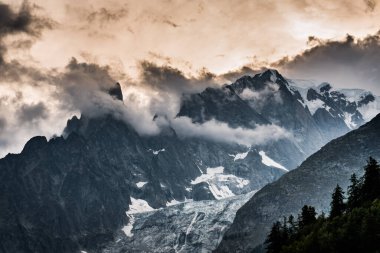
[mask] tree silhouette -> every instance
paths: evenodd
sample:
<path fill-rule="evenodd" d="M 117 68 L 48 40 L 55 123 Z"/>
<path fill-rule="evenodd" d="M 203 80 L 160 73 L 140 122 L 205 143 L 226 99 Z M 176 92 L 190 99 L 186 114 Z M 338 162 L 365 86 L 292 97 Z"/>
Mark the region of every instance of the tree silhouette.
<path fill-rule="evenodd" d="M 365 173 L 363 178 L 362 195 L 364 199 L 364 201 L 372 201 L 377 198 L 380 198 L 380 169 L 379 165 L 376 160 L 371 157 L 369 157 L 367 164 L 364 169 L 365 169 Z"/>
<path fill-rule="evenodd" d="M 314 207 L 305 205 L 302 209 L 298 217 L 298 222 L 294 222 L 294 217 L 289 215 L 288 219 L 283 218 L 283 223 L 279 222 L 274 224 L 266 242 L 268 243 L 267 248 L 269 253 L 315 253 L 336 252 L 336 253 L 353 252 L 380 253 L 380 168 L 376 160 L 370 157 L 365 168 L 365 173 L 359 180 L 354 173 L 350 178 L 351 184 L 348 188 L 348 198 L 347 205 L 344 201 L 344 193 L 341 187 L 337 185 L 332 194 L 330 215 L 327 219 L 323 213 L 317 218 Z"/>
<path fill-rule="evenodd" d="M 332 200 L 330 206 L 331 206 L 330 217 L 330 218 L 334 218 L 338 216 L 342 215 L 345 210 L 344 197 L 344 193 L 342 189 L 339 185 L 337 185 L 332 195 Z"/>
<path fill-rule="evenodd" d="M 348 188 L 348 196 L 347 207 L 350 211 L 351 210 L 359 205 L 360 201 L 360 194 L 361 182 L 357 177 L 355 173 L 353 175 L 352 173 L 350 180 L 351 184 Z"/>
<path fill-rule="evenodd" d="M 284 243 L 282 236 L 281 226 L 281 222 L 277 221 L 279 222 L 274 223 L 270 232 L 268 235 L 267 240 L 264 242 L 267 244 L 267 248 L 266 248 L 268 253 L 275 253 L 280 252 L 281 249 Z"/>
<path fill-rule="evenodd" d="M 314 207 L 310 206 L 304 205 L 301 211 L 301 214 L 299 218 L 299 225 L 300 229 L 312 224 L 316 221 L 316 212 Z"/>

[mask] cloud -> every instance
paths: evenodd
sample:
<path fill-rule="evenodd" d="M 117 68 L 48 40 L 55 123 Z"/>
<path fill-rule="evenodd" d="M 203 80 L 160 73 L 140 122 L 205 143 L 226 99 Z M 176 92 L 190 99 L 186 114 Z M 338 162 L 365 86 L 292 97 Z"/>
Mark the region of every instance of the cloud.
<path fill-rule="evenodd" d="M 220 75 L 220 77 L 225 79 L 227 81 L 233 82 L 237 80 L 239 78 L 246 75 L 254 75 L 261 72 L 266 68 L 264 67 L 260 67 L 260 64 L 253 64 L 251 65 L 256 65 L 255 67 L 246 65 L 239 68 L 235 70 L 231 70 L 225 73 Z"/>
<path fill-rule="evenodd" d="M 0 130 L 2 130 L 6 127 L 7 123 L 5 118 L 0 117 Z"/>
<path fill-rule="evenodd" d="M 46 119 L 49 115 L 47 107 L 41 102 L 39 102 L 39 103 L 27 105 L 27 104 L 22 105 L 18 111 L 18 118 L 20 123 L 38 122 L 41 119 Z"/>
<path fill-rule="evenodd" d="M 65 72 L 61 74 L 58 87 L 63 90 L 59 95 L 62 101 L 74 109 L 78 109 L 88 117 L 100 117 L 106 114 L 111 114 L 116 118 L 122 120 L 133 127 L 140 135 L 155 135 L 160 133 L 163 128 L 172 127 L 180 137 L 188 137 L 205 138 L 213 141 L 246 145 L 259 145 L 265 142 L 292 137 L 287 131 L 275 125 L 257 126 L 253 129 L 235 128 L 229 127 L 227 123 L 219 122 L 213 120 L 200 124 L 193 124 L 190 118 L 184 117 L 176 117 L 183 93 L 197 92 L 211 85 L 216 85 L 215 76 L 205 70 L 196 77 L 188 77 L 179 70 L 169 66 L 159 66 L 150 62 L 141 62 L 140 82 L 127 85 L 124 90 L 124 103 L 109 96 L 106 91 L 115 84 L 115 80 L 110 76 L 108 67 L 102 67 L 95 64 L 79 63 L 76 59 L 72 59 L 66 68 Z M 268 86 L 271 91 L 276 88 L 274 84 Z"/>
<path fill-rule="evenodd" d="M 0 65 L 5 63 L 4 54 L 6 53 L 7 49 L 4 43 L 3 39 L 8 35 L 23 33 L 29 35 L 33 37 L 38 37 L 41 35 L 41 31 L 47 28 L 52 28 L 54 24 L 51 20 L 44 17 L 38 17 L 32 14 L 33 8 L 29 5 L 27 1 L 24 1 L 21 6 L 17 13 L 10 6 L 6 4 L 0 3 Z"/>
<path fill-rule="evenodd" d="M 191 119 L 187 117 L 179 117 L 170 122 L 172 126 L 180 136 L 187 137 L 192 137 L 203 138 L 219 142 L 230 143 L 234 143 L 242 145 L 251 146 L 261 145 L 271 141 L 275 141 L 286 138 L 288 139 L 292 138 L 292 135 L 284 129 L 275 125 L 259 125 L 252 129 L 240 128 L 242 127 L 234 128 L 229 127 L 227 123 L 219 122 L 213 119 L 202 124 L 192 123 Z"/>
<path fill-rule="evenodd" d="M 88 14 L 87 19 L 88 22 L 90 23 L 94 22 L 98 22 L 103 25 L 103 24 L 118 21 L 128 15 L 128 9 L 124 8 L 120 8 L 116 10 L 112 10 L 103 7 L 98 10 L 92 12 Z"/>
<path fill-rule="evenodd" d="M 266 62 L 287 55 L 297 54 L 298 50 L 309 47 L 318 48 L 318 53 L 302 53 L 301 61 L 292 56 L 277 63 L 279 68 L 288 72 L 290 76 L 309 78 L 318 77 L 328 81 L 339 81 L 339 86 L 352 83 L 368 84 L 370 77 L 376 76 L 377 64 L 369 65 L 378 61 L 375 43 L 366 42 L 363 47 L 373 48 L 373 52 L 367 54 L 368 60 L 361 59 L 359 54 L 346 58 L 332 50 L 331 56 L 343 59 L 334 65 L 325 64 L 329 61 L 327 52 L 321 56 L 322 48 L 333 48 L 333 41 L 325 38 L 341 38 L 347 31 L 359 36 L 373 30 L 376 25 L 379 9 L 374 1 L 323 0 L 318 2 L 305 0 L 263 1 L 191 1 L 186 3 L 173 1 L 132 1 L 126 6 L 123 1 L 112 0 L 108 1 L 93 0 L 90 6 L 87 2 L 70 0 L 52 1 L 35 0 L 60 24 L 56 28 L 54 22 L 39 15 L 38 8 L 25 2 L 17 11 L 6 4 L 1 4 L 0 28 L 8 27 L 0 33 L 0 55 L 3 62 L 1 73 L 2 80 L 15 82 L 12 91 L 22 90 L 25 95 L 16 102 L 3 105 L 1 111 L 7 118 L 6 130 L 0 134 L 0 141 L 6 135 L 30 136 L 36 134 L 51 134 L 54 120 L 65 123 L 67 114 L 80 112 L 96 117 L 109 113 L 133 126 L 141 134 L 157 134 L 165 124 L 174 124 L 182 93 L 200 92 L 207 86 L 217 87 L 223 81 L 232 81 L 244 74 L 254 74 L 261 70 L 260 62 Z M 17 129 L 17 114 L 5 113 L 11 106 L 14 113 L 24 105 L 36 105 L 42 102 L 49 110 L 49 117 L 35 117 L 39 123 L 27 130 Z M 123 74 L 124 103 L 113 99 L 105 93 Z M 196 136 L 210 125 L 219 126 L 235 138 L 239 139 L 235 129 L 225 130 L 223 123 L 211 122 L 204 126 L 194 125 L 192 132 Z M 338 49 L 347 40 L 346 50 L 357 46 L 361 40 L 353 37 L 339 42 Z M 240 69 L 216 75 L 201 67 L 205 66 L 217 73 L 223 73 L 250 61 L 255 57 L 260 60 Z M 356 56 L 362 64 L 344 71 L 339 68 L 346 63 L 354 64 Z M 25 56 L 25 61 L 14 59 L 24 49 L 30 49 L 31 53 Z M 162 66 L 141 59 L 153 58 L 167 64 Z M 126 73 L 138 72 L 136 80 L 129 80 Z M 119 68 L 115 72 L 115 66 L 109 64 L 110 59 L 115 59 Z M 75 55 L 79 60 L 73 60 L 64 68 L 68 59 Z M 93 63 L 80 63 L 81 55 Z M 325 75 L 321 69 L 329 65 L 326 71 L 335 73 Z M 156 123 L 152 120 L 157 114 L 160 119 Z M 55 125 L 57 134 L 62 125 Z M 259 97 L 264 94 L 251 94 L 246 95 Z M 83 48 L 90 53 L 83 55 Z M 309 44 L 304 43 L 310 35 Z M 376 72 L 373 76 L 368 69 Z M 214 135 L 213 140 L 220 138 Z"/>
<path fill-rule="evenodd" d="M 240 95 L 241 99 L 248 100 L 250 105 L 259 112 L 261 112 L 262 108 L 270 101 L 274 101 L 274 102 L 279 104 L 283 103 L 282 97 L 281 96 L 281 92 L 279 92 L 279 85 L 276 83 L 271 82 L 267 82 L 264 88 L 260 90 L 253 90 L 248 88 L 244 89 Z"/>
<path fill-rule="evenodd" d="M 169 65 L 160 66 L 152 62 L 142 61 L 140 64 L 140 82 L 144 85 L 157 90 L 180 94 L 185 93 L 190 93 L 199 92 L 205 89 L 206 87 L 215 86 L 217 82 L 215 75 L 205 69 L 201 69 L 196 77 L 192 76 L 188 77 L 180 70 Z"/>
<path fill-rule="evenodd" d="M 367 7 L 367 9 L 366 10 L 370 12 L 374 11 L 375 8 L 377 4 L 376 0 L 363 0 Z"/>
<path fill-rule="evenodd" d="M 116 84 L 116 80 L 111 77 L 109 73 L 109 67 L 105 66 L 101 66 L 91 63 L 79 63 L 76 58 L 72 58 L 64 70 L 53 77 L 54 82 L 52 84 L 56 86 L 58 90 L 57 93 L 57 97 L 61 102 L 65 106 L 70 110 L 78 110 L 84 114 L 91 116 L 95 116 L 97 114 L 104 114 L 102 108 L 102 104 L 97 101 L 103 97 L 103 93 L 107 95 L 107 91 Z"/>
<path fill-rule="evenodd" d="M 30 60 L 26 62 L 24 60 L 12 59 L 10 60 L 6 57 L 9 50 L 14 50 L 10 54 L 21 50 L 30 49 L 32 46 L 41 35 L 43 30 L 52 29 L 56 24 L 53 20 L 43 15 L 38 15 L 34 12 L 40 8 L 38 5 L 30 5 L 27 1 L 23 1 L 18 11 L 16 11 L 6 4 L 0 3 L 0 73 L 2 81 L 20 82 L 26 77 L 30 82 L 32 86 L 36 81 L 40 81 L 47 78 L 41 69 L 37 67 L 29 65 L 28 64 Z"/>
<path fill-rule="evenodd" d="M 316 44 L 310 49 L 306 50 L 299 54 L 293 57 L 285 57 L 279 61 L 272 64 L 272 66 L 280 69 L 288 77 L 309 79 L 312 78 L 317 80 L 330 82 L 335 86 L 339 87 L 354 88 L 361 87 L 375 92 L 380 95 L 380 31 L 373 35 L 369 35 L 361 39 L 348 34 L 344 40 L 324 40 L 312 38 L 311 41 Z"/>

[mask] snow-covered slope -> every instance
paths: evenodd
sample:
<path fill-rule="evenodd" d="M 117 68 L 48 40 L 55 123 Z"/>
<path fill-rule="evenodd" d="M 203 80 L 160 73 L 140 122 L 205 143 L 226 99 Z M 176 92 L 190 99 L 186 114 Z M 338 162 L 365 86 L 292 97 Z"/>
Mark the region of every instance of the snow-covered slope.
<path fill-rule="evenodd" d="M 115 240 L 109 243 L 102 252 L 107 253 L 132 252 L 182 252 L 203 253 L 210 252 L 215 249 L 221 240 L 224 233 L 233 221 L 237 210 L 253 196 L 254 192 L 221 200 L 197 201 L 195 202 L 191 201 L 156 210 L 130 214 L 130 221 L 122 230 L 117 233 Z"/>

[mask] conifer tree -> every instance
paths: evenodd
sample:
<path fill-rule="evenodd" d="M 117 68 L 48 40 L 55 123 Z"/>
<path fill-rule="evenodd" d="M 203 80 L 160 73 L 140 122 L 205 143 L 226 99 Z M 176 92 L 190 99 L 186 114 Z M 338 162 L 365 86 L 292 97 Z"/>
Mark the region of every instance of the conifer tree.
<path fill-rule="evenodd" d="M 301 211 L 301 214 L 299 218 L 299 225 L 300 229 L 312 224 L 316 221 L 316 212 L 314 207 L 310 206 L 304 205 Z"/>
<path fill-rule="evenodd" d="M 337 185 L 332 195 L 332 200 L 330 206 L 331 206 L 330 217 L 330 218 L 334 218 L 338 216 L 342 215 L 345 210 L 344 197 L 344 193 L 342 189 L 339 185 Z"/>
<path fill-rule="evenodd" d="M 363 177 L 362 195 L 364 199 L 364 201 L 372 201 L 377 198 L 380 198 L 380 169 L 379 165 L 376 160 L 371 157 L 369 157 L 367 164 L 364 169 L 365 169 L 365 173 Z"/>
<path fill-rule="evenodd" d="M 288 217 L 288 221 L 287 222 L 289 226 L 288 229 L 290 238 L 297 230 L 297 225 L 296 223 L 293 215 L 291 215 Z"/>
<path fill-rule="evenodd" d="M 274 223 L 270 232 L 267 237 L 267 239 L 265 242 L 267 245 L 266 250 L 267 248 L 267 253 L 276 253 L 280 252 L 282 246 L 284 242 L 283 241 L 281 228 L 281 224 L 278 220 L 278 222 Z"/>
<path fill-rule="evenodd" d="M 351 210 L 359 205 L 360 201 L 360 192 L 361 182 L 357 177 L 355 173 L 353 175 L 352 173 L 350 180 L 351 184 L 348 188 L 348 199 L 347 206 L 349 210 Z"/>

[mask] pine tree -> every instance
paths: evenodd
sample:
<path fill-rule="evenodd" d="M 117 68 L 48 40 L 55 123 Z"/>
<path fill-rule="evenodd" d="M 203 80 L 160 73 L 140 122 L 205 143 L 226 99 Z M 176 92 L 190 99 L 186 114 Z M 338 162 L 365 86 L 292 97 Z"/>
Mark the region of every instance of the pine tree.
<path fill-rule="evenodd" d="M 291 237 L 296 233 L 297 229 L 297 225 L 296 223 L 293 215 L 290 215 L 287 222 L 289 226 L 288 227 L 289 236 Z"/>
<path fill-rule="evenodd" d="M 270 232 L 267 237 L 267 239 L 265 242 L 267 245 L 266 250 L 267 248 L 267 253 L 276 253 L 280 252 L 281 248 L 284 243 L 283 241 L 281 227 L 281 223 L 279 222 L 275 222 L 277 223 L 274 223 Z"/>
<path fill-rule="evenodd" d="M 290 235 L 289 234 L 289 229 L 287 225 L 288 225 L 287 222 L 287 218 L 285 215 L 283 218 L 282 228 L 281 226 L 282 237 L 282 241 L 284 242 L 288 241 Z"/>
<path fill-rule="evenodd" d="M 316 212 L 314 207 L 310 206 L 304 205 L 301 211 L 301 214 L 299 218 L 299 228 L 301 229 L 309 225 L 313 224 L 316 220 Z"/>
<path fill-rule="evenodd" d="M 348 196 L 347 207 L 350 211 L 351 210 L 354 208 L 359 206 L 360 202 L 360 194 L 361 182 L 357 177 L 355 173 L 353 175 L 352 173 L 350 180 L 351 184 L 348 188 Z"/>
<path fill-rule="evenodd" d="M 342 215 L 345 210 L 344 197 L 344 193 L 342 189 L 339 185 L 337 185 L 332 195 L 332 200 L 330 206 L 331 206 L 330 217 L 330 218 L 334 218 L 338 216 Z"/>
<path fill-rule="evenodd" d="M 363 177 L 362 196 L 364 197 L 364 201 L 372 201 L 377 198 L 380 198 L 380 169 L 379 165 L 376 160 L 371 157 L 369 157 L 367 164 L 364 169 L 365 169 L 365 173 Z"/>

